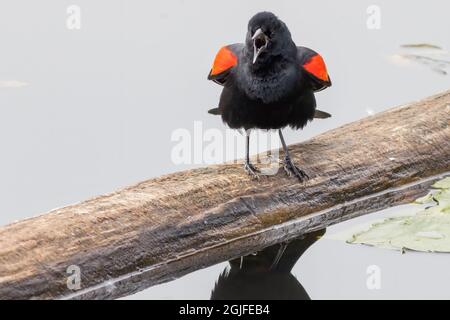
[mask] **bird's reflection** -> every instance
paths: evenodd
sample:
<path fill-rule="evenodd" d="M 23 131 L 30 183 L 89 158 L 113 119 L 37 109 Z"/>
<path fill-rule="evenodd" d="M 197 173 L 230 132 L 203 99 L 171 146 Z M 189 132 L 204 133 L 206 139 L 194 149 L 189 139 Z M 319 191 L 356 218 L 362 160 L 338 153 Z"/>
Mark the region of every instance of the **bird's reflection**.
<path fill-rule="evenodd" d="M 310 298 L 304 288 L 291 272 L 292 269 L 303 253 L 325 233 L 325 229 L 310 233 L 286 243 L 274 245 L 254 254 L 229 261 L 230 267 L 225 269 L 220 275 L 212 292 L 211 297 L 212 300 L 247 300 L 253 299 L 268 300 L 309 300 Z"/>

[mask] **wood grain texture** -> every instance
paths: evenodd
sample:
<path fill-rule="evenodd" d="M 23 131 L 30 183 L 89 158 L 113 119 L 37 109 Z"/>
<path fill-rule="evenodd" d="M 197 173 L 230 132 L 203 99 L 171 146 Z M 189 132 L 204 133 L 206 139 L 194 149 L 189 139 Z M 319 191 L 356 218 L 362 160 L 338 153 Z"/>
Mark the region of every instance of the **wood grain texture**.
<path fill-rule="evenodd" d="M 127 188 L 0 228 L 0 299 L 57 298 L 117 298 L 209 265 L 255 251 L 264 247 L 337 222 L 410 200 L 424 192 L 438 175 L 450 171 L 450 90 L 422 101 L 395 108 L 325 133 L 303 143 L 290 146 L 294 161 L 310 175 L 311 179 L 303 184 L 280 171 L 276 176 L 264 177 L 259 181 L 253 180 L 245 174 L 240 164 L 225 164 L 176 173 L 149 180 Z M 70 264 L 80 266 L 82 275 L 81 290 L 75 291 L 67 289 L 67 268 Z"/>

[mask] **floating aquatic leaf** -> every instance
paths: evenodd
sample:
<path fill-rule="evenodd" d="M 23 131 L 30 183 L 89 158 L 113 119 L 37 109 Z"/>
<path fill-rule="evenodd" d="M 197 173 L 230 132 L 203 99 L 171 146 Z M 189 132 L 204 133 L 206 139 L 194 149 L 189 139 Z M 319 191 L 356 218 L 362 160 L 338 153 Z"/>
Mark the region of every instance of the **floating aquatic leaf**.
<path fill-rule="evenodd" d="M 389 218 L 381 222 L 373 223 L 368 230 L 354 234 L 348 242 L 353 243 L 364 244 L 384 248 L 401 250 L 403 252 L 405 249 L 428 252 L 450 252 L 450 177 L 439 181 L 432 186 L 438 189 L 421 198 L 417 199 L 414 203 L 427 204 L 431 205 L 423 210 L 423 206 L 418 206 L 416 214 L 412 215 Z"/>
<path fill-rule="evenodd" d="M 416 234 L 416 236 L 422 238 L 437 239 L 441 239 L 445 236 L 440 233 L 436 231 L 421 231 Z"/>
<path fill-rule="evenodd" d="M 424 43 L 419 43 L 421 44 L 405 44 L 400 47 L 407 48 L 418 48 L 435 49 L 442 50 L 442 48 L 436 45 Z"/>
<path fill-rule="evenodd" d="M 450 189 L 450 177 L 447 177 L 442 180 L 439 181 L 432 185 L 433 188 L 440 189 Z"/>
<path fill-rule="evenodd" d="M 436 195 L 434 199 L 438 202 L 439 206 L 440 207 L 441 207 L 443 212 L 450 212 L 450 191 L 445 191 L 447 192 L 442 192 Z"/>
<path fill-rule="evenodd" d="M 415 200 L 414 203 L 419 204 L 425 204 L 431 202 L 433 199 L 433 195 L 432 193 L 428 193 L 427 195 L 422 197 Z"/>

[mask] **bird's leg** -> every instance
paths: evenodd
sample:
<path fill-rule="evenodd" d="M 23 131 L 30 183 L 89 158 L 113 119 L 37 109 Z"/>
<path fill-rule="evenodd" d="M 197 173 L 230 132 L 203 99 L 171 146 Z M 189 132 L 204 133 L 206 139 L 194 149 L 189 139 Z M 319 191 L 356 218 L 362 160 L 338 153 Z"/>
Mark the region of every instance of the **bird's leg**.
<path fill-rule="evenodd" d="M 246 155 L 244 164 L 244 168 L 247 173 L 254 178 L 259 179 L 259 174 L 258 176 L 259 171 L 257 168 L 250 163 L 249 147 L 250 143 L 250 130 L 246 130 Z"/>
<path fill-rule="evenodd" d="M 295 176 L 301 181 L 303 181 L 309 179 L 308 175 L 302 170 L 297 167 L 292 161 L 289 153 L 288 148 L 283 137 L 281 129 L 279 129 L 279 134 L 282 145 L 285 153 L 285 157 L 283 162 L 286 173 L 290 176 L 294 175 Z"/>

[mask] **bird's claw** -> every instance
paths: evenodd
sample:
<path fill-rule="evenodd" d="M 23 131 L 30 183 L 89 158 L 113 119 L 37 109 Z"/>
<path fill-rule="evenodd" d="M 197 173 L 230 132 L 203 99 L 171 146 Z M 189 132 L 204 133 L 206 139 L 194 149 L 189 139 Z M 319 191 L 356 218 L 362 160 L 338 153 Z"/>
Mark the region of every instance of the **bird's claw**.
<path fill-rule="evenodd" d="M 258 169 L 250 163 L 249 162 L 245 162 L 244 164 L 244 168 L 248 175 L 250 175 L 252 178 L 257 179 L 258 179 L 259 181 L 260 177 L 258 173 L 261 171 Z"/>
<path fill-rule="evenodd" d="M 309 178 L 309 176 L 302 170 L 295 165 L 290 158 L 291 157 L 286 157 L 284 161 L 284 169 L 289 177 L 293 176 L 297 177 L 300 181 L 300 182 L 307 181 Z"/>

